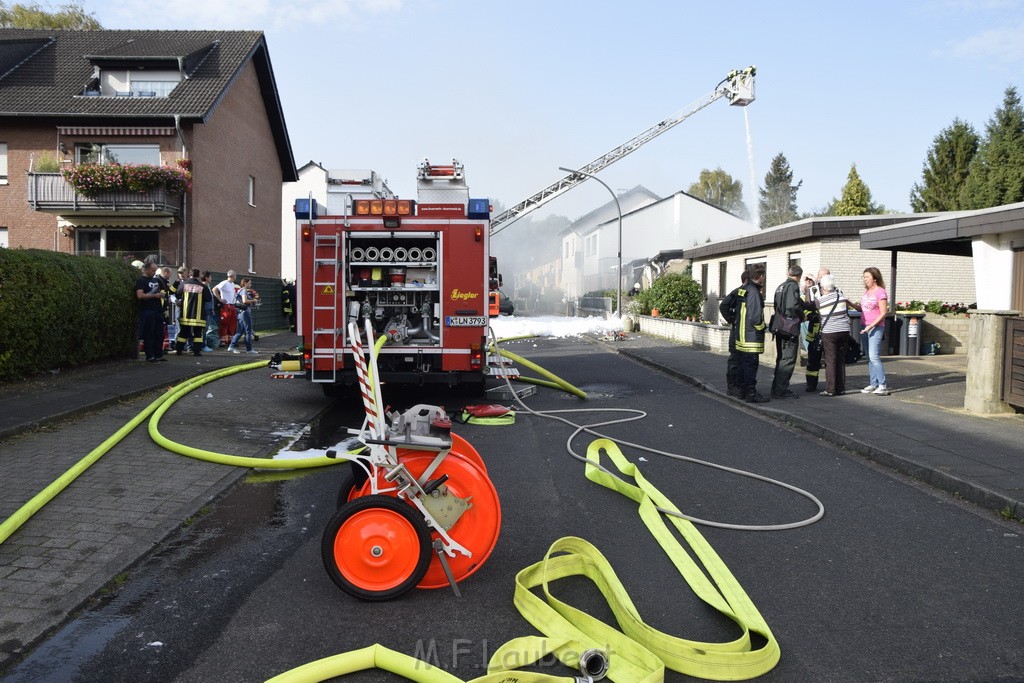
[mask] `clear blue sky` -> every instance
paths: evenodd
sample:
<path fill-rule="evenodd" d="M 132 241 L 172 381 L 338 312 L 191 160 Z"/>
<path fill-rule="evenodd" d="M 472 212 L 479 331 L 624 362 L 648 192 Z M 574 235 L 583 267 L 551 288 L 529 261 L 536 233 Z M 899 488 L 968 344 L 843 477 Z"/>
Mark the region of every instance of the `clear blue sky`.
<path fill-rule="evenodd" d="M 817 210 L 839 194 L 853 162 L 876 200 L 892 210 L 910 211 L 908 195 L 935 136 L 958 116 L 982 133 L 1008 86 L 1024 87 L 1024 0 L 917 0 L 844 2 L 749 2 L 490 0 L 86 0 L 82 4 L 107 28 L 193 29 L 260 29 L 266 33 L 297 165 L 313 160 L 332 168 L 373 168 L 402 196 L 414 196 L 415 165 L 425 157 L 441 163 L 455 157 L 464 163 L 472 194 L 512 205 L 562 177 L 559 166 L 579 167 L 711 92 L 730 69 L 757 65 L 756 100 L 748 109 L 756 183 L 761 184 L 772 156 L 783 151 L 803 185 L 797 196 L 800 211 Z M 646 187 L 663 196 L 688 187 L 704 168 L 721 167 L 743 183 L 745 200 L 753 194 L 743 111 L 720 100 L 600 174 L 612 188 Z M 609 199 L 606 190 L 590 181 L 537 211 L 575 218 Z"/>

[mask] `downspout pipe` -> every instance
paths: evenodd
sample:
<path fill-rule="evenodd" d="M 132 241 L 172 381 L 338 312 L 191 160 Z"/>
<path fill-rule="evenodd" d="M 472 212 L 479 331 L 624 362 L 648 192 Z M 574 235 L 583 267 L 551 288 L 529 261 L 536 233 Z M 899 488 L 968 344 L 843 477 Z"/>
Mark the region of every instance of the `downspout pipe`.
<path fill-rule="evenodd" d="M 188 210 L 187 191 L 182 193 L 182 252 L 180 265 L 187 265 L 187 242 Z M 181 118 L 180 114 L 174 114 L 174 120 L 175 128 L 181 145 L 182 157 L 187 159 L 187 150 L 183 132 L 181 128 Z"/>

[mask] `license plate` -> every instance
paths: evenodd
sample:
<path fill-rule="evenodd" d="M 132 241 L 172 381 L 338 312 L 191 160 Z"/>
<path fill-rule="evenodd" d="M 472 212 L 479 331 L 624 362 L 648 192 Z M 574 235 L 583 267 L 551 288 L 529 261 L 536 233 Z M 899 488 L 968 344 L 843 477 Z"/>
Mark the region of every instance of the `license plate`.
<path fill-rule="evenodd" d="M 484 327 L 487 323 L 487 319 L 482 316 L 445 316 L 445 327 Z"/>

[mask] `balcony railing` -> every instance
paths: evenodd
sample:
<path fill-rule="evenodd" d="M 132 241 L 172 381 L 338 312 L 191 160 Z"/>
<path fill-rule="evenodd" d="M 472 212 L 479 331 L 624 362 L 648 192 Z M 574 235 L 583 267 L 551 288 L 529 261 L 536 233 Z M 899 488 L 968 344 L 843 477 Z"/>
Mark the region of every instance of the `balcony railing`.
<path fill-rule="evenodd" d="M 87 197 L 79 193 L 58 173 L 29 173 L 27 186 L 29 206 L 34 210 L 48 212 L 143 212 L 167 216 L 179 216 L 181 212 L 181 195 L 169 194 L 163 186 L 142 192 L 122 191 L 105 192 L 96 197 Z"/>

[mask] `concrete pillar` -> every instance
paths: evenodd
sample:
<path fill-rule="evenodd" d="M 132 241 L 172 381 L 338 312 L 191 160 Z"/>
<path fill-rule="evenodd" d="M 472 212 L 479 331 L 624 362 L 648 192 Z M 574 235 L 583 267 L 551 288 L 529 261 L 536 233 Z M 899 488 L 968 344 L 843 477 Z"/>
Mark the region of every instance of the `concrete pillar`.
<path fill-rule="evenodd" d="M 1005 317 L 1019 315 L 1018 311 L 977 310 L 971 312 L 967 349 L 967 363 L 966 386 L 964 406 L 967 411 L 982 414 L 989 414 L 1014 412 L 1013 408 L 1001 400 L 1003 369 Z"/>

